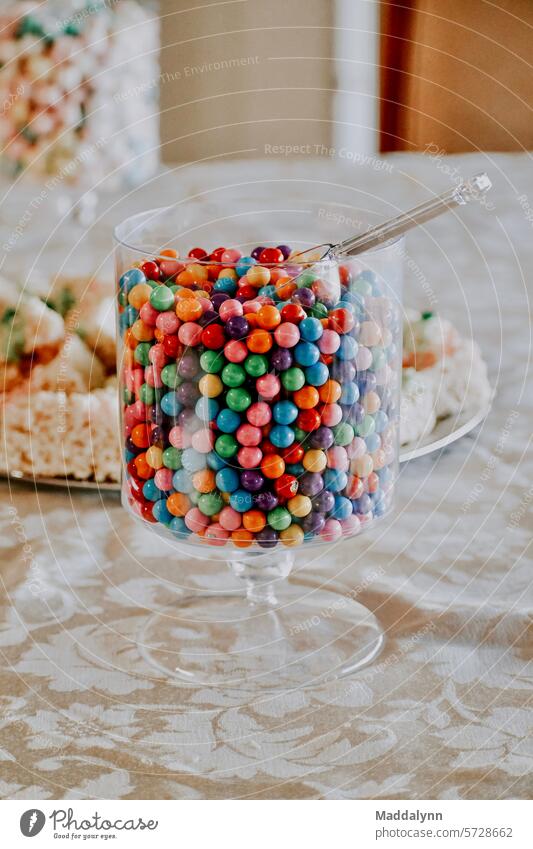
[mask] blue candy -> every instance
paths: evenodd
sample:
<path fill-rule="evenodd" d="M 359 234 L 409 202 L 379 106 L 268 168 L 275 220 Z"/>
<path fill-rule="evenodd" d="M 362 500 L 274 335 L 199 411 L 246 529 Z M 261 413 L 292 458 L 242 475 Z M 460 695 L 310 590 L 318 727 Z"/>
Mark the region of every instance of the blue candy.
<path fill-rule="evenodd" d="M 286 400 L 275 403 L 273 410 L 273 416 L 275 421 L 280 424 L 287 425 L 294 421 L 298 415 L 298 408 L 293 402 Z"/>
<path fill-rule="evenodd" d="M 152 508 L 152 513 L 155 519 L 159 522 L 165 524 L 169 524 L 174 517 L 167 508 L 165 499 L 162 499 L 155 502 Z"/>
<path fill-rule="evenodd" d="M 145 482 L 142 489 L 144 497 L 148 500 L 153 501 L 157 501 L 162 497 L 161 490 L 158 489 L 154 482 L 153 478 Z"/>
<path fill-rule="evenodd" d="M 235 470 L 229 467 L 226 467 L 217 472 L 215 480 L 217 488 L 222 492 L 227 492 L 231 493 L 238 489 L 240 483 L 239 476 Z"/>
<path fill-rule="evenodd" d="M 140 268 L 132 268 L 125 272 L 121 277 L 119 281 L 119 285 L 128 292 L 136 285 L 146 282 L 146 277 Z"/>
<path fill-rule="evenodd" d="M 319 319 L 312 317 L 308 317 L 300 321 L 299 328 L 302 339 L 309 342 L 314 342 L 321 338 L 324 329 Z"/>
<path fill-rule="evenodd" d="M 249 256 L 242 256 L 235 265 L 235 269 L 238 276 L 241 277 L 246 274 L 249 269 L 258 263 L 253 257 Z"/>
<path fill-rule="evenodd" d="M 195 472 L 204 469 L 206 464 L 205 454 L 200 453 L 193 448 L 187 448 L 183 451 L 181 459 L 183 468 L 190 472 Z"/>
<path fill-rule="evenodd" d="M 340 346 L 337 352 L 338 357 L 343 360 L 350 360 L 356 357 L 358 349 L 358 343 L 351 335 L 342 335 Z"/>
<path fill-rule="evenodd" d="M 269 439 L 273 445 L 279 448 L 287 448 L 294 442 L 295 436 L 294 431 L 286 425 L 277 424 L 272 428 L 269 434 Z"/>
<path fill-rule="evenodd" d="M 311 366 L 318 362 L 320 355 L 319 348 L 313 343 L 305 341 L 301 341 L 294 347 L 294 358 L 297 363 L 302 366 Z"/>
<path fill-rule="evenodd" d="M 335 497 L 335 504 L 330 516 L 341 521 L 348 518 L 353 512 L 351 500 L 343 496 L 337 495 Z"/>
<path fill-rule="evenodd" d="M 354 383 L 349 382 L 342 385 L 342 389 L 340 398 L 339 403 L 342 405 L 351 405 L 355 403 L 359 400 L 360 395 L 358 386 Z"/>
<path fill-rule="evenodd" d="M 329 371 L 327 366 L 323 362 L 318 362 L 313 365 L 305 369 L 305 374 L 307 383 L 313 386 L 322 386 L 329 378 Z"/>
<path fill-rule="evenodd" d="M 331 469 L 329 468 L 325 470 L 323 475 L 325 488 L 335 493 L 340 492 L 347 486 L 348 479 L 346 474 L 343 470 Z"/>
<path fill-rule="evenodd" d="M 243 513 L 253 508 L 253 496 L 250 492 L 240 489 L 232 493 L 230 497 L 230 505 L 237 511 Z"/>
<path fill-rule="evenodd" d="M 226 407 L 225 409 L 221 410 L 217 417 L 216 422 L 218 429 L 225 433 L 232 433 L 238 428 L 241 423 L 241 419 L 238 413 Z"/>
<path fill-rule="evenodd" d="M 388 417 L 382 410 L 378 410 L 374 415 L 375 431 L 378 434 L 385 430 L 388 425 L 389 421 Z"/>
<path fill-rule="evenodd" d="M 204 422 L 210 422 L 216 417 L 220 409 L 219 403 L 213 398 L 201 397 L 198 400 L 195 406 L 195 412 L 199 419 L 200 419 Z"/>
<path fill-rule="evenodd" d="M 227 465 L 227 461 L 218 455 L 215 451 L 210 451 L 206 456 L 207 466 L 214 471 L 218 471 L 223 468 Z"/>
<path fill-rule="evenodd" d="M 160 402 L 161 409 L 166 415 L 175 417 L 180 413 L 184 406 L 179 401 L 175 391 L 170 391 L 163 395 Z"/>
<path fill-rule="evenodd" d="M 177 492 L 184 493 L 189 493 L 193 492 L 194 488 L 191 477 L 190 472 L 183 468 L 175 472 L 172 480 L 173 486 Z"/>
<path fill-rule="evenodd" d="M 173 517 L 169 524 L 169 528 L 175 536 L 185 536 L 190 534 L 191 532 L 187 527 L 185 523 L 183 518 L 179 517 Z"/>

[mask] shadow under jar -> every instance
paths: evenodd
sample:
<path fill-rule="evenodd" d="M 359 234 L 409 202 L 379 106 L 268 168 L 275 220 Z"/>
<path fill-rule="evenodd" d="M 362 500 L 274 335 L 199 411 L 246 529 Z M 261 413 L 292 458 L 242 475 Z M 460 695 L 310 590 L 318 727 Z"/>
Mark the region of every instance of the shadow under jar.
<path fill-rule="evenodd" d="M 382 649 L 384 633 L 372 612 L 327 581 L 312 583 L 301 570 L 288 581 L 297 550 L 321 565 L 324 554 L 342 564 L 342 542 L 366 530 L 391 511 L 397 469 L 401 348 L 402 241 L 390 244 L 363 255 L 315 259 L 290 256 L 322 240 L 339 241 L 339 221 L 349 221 L 346 208 L 300 200 L 234 198 L 228 207 L 227 192 L 211 191 L 208 196 L 136 215 L 116 228 L 117 292 L 123 472 L 122 499 L 128 512 L 165 540 L 169 559 L 181 559 L 183 570 L 199 570 L 200 561 L 227 561 L 243 590 L 181 592 L 172 606 L 147 618 L 139 639 L 140 653 L 159 671 L 178 680 L 225 686 L 292 688 L 350 674 L 373 661 Z"/>

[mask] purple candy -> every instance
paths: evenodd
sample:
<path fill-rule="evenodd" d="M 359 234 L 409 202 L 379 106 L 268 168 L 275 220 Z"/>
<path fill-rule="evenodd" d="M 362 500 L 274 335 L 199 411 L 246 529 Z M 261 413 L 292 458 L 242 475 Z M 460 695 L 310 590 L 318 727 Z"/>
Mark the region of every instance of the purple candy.
<path fill-rule="evenodd" d="M 277 348 L 272 354 L 270 359 L 271 361 L 271 365 L 278 371 L 284 371 L 291 367 L 293 360 L 290 350 L 286 348 Z"/>
<path fill-rule="evenodd" d="M 259 261 L 260 254 L 261 254 L 264 249 L 264 247 L 262 246 L 258 246 L 252 251 L 251 256 L 253 258 L 258 261 Z"/>
<path fill-rule="evenodd" d="M 229 295 L 225 293 L 221 292 L 217 292 L 211 296 L 211 302 L 214 309 L 218 310 L 220 306 L 224 301 L 229 299 Z"/>
<path fill-rule="evenodd" d="M 343 420 L 356 425 L 361 423 L 365 415 L 365 412 L 363 407 L 360 403 L 356 402 L 350 406 L 342 405 L 343 416 Z"/>
<path fill-rule="evenodd" d="M 299 490 L 304 495 L 310 497 L 314 497 L 322 490 L 324 485 L 322 476 L 318 473 L 306 472 L 301 476 Z"/>
<path fill-rule="evenodd" d="M 335 438 L 332 430 L 328 427 L 324 426 L 320 426 L 317 430 L 312 433 L 310 437 L 310 444 L 312 448 L 323 449 L 329 449 L 334 443 Z"/>
<path fill-rule="evenodd" d="M 295 292 L 293 296 L 292 300 L 298 303 L 302 306 L 307 308 L 312 307 L 315 303 L 316 299 L 314 294 L 311 289 L 306 287 L 302 287 Z"/>
<path fill-rule="evenodd" d="M 155 404 L 150 407 L 150 421 L 156 424 L 160 424 L 165 420 L 165 415 L 158 404 Z"/>
<path fill-rule="evenodd" d="M 199 363 L 198 356 L 195 351 L 189 349 L 185 351 L 178 363 L 177 371 L 180 376 L 189 379 L 193 378 L 199 371 Z"/>
<path fill-rule="evenodd" d="M 264 512 L 268 512 L 276 507 L 278 503 L 278 499 L 273 493 L 268 491 L 264 491 L 257 494 L 254 499 L 256 507 Z"/>
<path fill-rule="evenodd" d="M 200 326 L 204 327 L 211 323 L 215 320 L 219 318 L 218 313 L 213 310 L 209 309 L 201 315 L 197 322 L 201 325 Z"/>
<path fill-rule="evenodd" d="M 371 499 L 368 494 L 364 494 L 358 499 L 352 501 L 353 513 L 360 513 L 364 514 L 369 512 L 373 508 L 373 503 Z"/>
<path fill-rule="evenodd" d="M 342 383 L 353 382 L 356 375 L 356 370 L 352 362 L 345 360 L 335 360 L 331 367 L 332 378 Z"/>
<path fill-rule="evenodd" d="M 304 533 L 318 535 L 325 525 L 325 520 L 324 516 L 316 512 L 312 512 L 305 517 L 302 523 L 302 526 Z"/>
<path fill-rule="evenodd" d="M 130 437 L 127 437 L 125 441 L 125 446 L 127 451 L 133 454 L 135 454 L 139 453 L 142 449 L 141 449 L 133 443 Z"/>
<path fill-rule="evenodd" d="M 377 381 L 375 375 L 369 371 L 359 372 L 357 376 L 357 381 L 361 396 L 365 394 L 370 391 L 374 391 L 376 389 Z"/>
<path fill-rule="evenodd" d="M 264 548 L 272 548 L 276 546 L 278 539 L 277 531 L 267 526 L 257 533 L 256 538 L 258 545 Z"/>
<path fill-rule="evenodd" d="M 228 336 L 232 339 L 243 339 L 249 332 L 250 327 L 247 319 L 243 316 L 234 316 L 229 318 L 225 325 L 225 330 Z"/>
<path fill-rule="evenodd" d="M 281 251 L 285 260 L 290 256 L 291 250 L 290 246 L 284 245 L 279 245 L 278 244 L 277 249 Z"/>
<path fill-rule="evenodd" d="M 335 499 L 333 493 L 327 490 L 324 490 L 312 499 L 313 509 L 316 513 L 325 514 L 331 512 L 335 504 Z"/>
<path fill-rule="evenodd" d="M 155 445 L 163 448 L 165 440 L 165 432 L 163 428 L 159 426 L 153 428 L 150 434 L 150 445 Z"/>
<path fill-rule="evenodd" d="M 263 476 L 258 472 L 254 470 L 244 470 L 240 476 L 241 483 L 244 489 L 251 492 L 257 492 L 263 486 L 264 480 Z"/>

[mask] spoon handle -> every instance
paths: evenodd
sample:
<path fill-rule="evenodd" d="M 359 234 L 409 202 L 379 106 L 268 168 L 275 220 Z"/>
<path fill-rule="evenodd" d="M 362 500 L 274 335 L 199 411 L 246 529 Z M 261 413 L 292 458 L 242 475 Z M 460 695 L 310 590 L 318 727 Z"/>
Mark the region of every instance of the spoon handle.
<path fill-rule="evenodd" d="M 362 234 L 345 240 L 332 247 L 330 253 L 336 255 L 347 254 L 354 255 L 370 249 L 384 242 L 394 238 L 419 225 L 434 218 L 446 211 L 480 198 L 491 188 L 492 184 L 487 174 L 483 172 L 461 183 L 451 190 L 419 205 L 382 224 L 376 226 Z"/>

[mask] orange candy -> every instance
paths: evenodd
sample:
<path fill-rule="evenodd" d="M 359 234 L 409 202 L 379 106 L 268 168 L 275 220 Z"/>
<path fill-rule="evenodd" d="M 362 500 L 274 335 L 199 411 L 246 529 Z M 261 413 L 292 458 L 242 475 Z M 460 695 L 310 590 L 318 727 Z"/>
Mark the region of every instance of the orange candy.
<path fill-rule="evenodd" d="M 196 490 L 201 493 L 208 493 L 214 490 L 216 485 L 215 482 L 215 472 L 209 469 L 206 469 L 195 472 L 192 477 L 192 482 Z"/>
<path fill-rule="evenodd" d="M 257 322 L 259 327 L 268 330 L 274 330 L 281 322 L 281 316 L 279 310 L 274 305 L 265 305 L 259 309 L 259 310 L 256 314 Z"/>
<path fill-rule="evenodd" d="M 282 457 L 276 454 L 269 454 L 264 456 L 261 462 L 261 470 L 264 476 L 270 479 L 276 479 L 282 476 L 285 470 L 285 463 Z"/>
<path fill-rule="evenodd" d="M 261 354 L 265 353 L 271 349 L 272 345 L 272 338 L 270 334 L 267 330 L 260 328 L 255 328 L 250 333 L 246 341 L 247 346 L 251 352 Z"/>
<path fill-rule="evenodd" d="M 237 278 L 237 274 L 234 268 L 228 267 L 229 268 L 224 268 L 220 270 L 219 274 L 217 279 L 230 279 L 236 282 Z"/>
<path fill-rule="evenodd" d="M 132 334 L 135 339 L 140 342 L 144 342 L 151 341 L 154 337 L 154 329 L 148 325 L 141 319 L 137 319 L 134 323 L 131 329 Z"/>
<path fill-rule="evenodd" d="M 319 392 L 314 386 L 305 386 L 293 393 L 293 401 L 299 409 L 306 410 L 314 408 L 319 403 Z"/>
<path fill-rule="evenodd" d="M 189 274 L 194 282 L 195 283 L 202 283 L 208 279 L 208 271 L 205 265 L 202 265 L 197 263 L 189 264 L 186 270 Z M 178 278 L 179 283 L 179 279 L 180 275 Z"/>
<path fill-rule="evenodd" d="M 166 503 L 167 508 L 172 515 L 179 517 L 183 517 L 188 511 L 190 509 L 191 503 L 188 497 L 183 493 L 175 492 L 170 495 Z"/>
<path fill-rule="evenodd" d="M 235 546 L 244 548 L 248 547 L 252 544 L 253 540 L 253 534 L 249 531 L 242 528 L 236 530 L 231 533 L 231 539 Z"/>
<path fill-rule="evenodd" d="M 266 523 L 266 518 L 262 511 L 256 510 L 249 510 L 243 514 L 242 520 L 245 529 L 253 533 L 257 533 L 265 527 Z"/>
<path fill-rule="evenodd" d="M 139 477 L 146 480 L 154 476 L 155 470 L 148 463 L 146 459 L 146 454 L 142 453 L 137 456 L 133 461 Z"/>
<path fill-rule="evenodd" d="M 175 311 L 178 318 L 185 322 L 190 321 L 195 321 L 200 318 L 203 312 L 201 304 L 194 298 L 181 298 L 177 300 Z"/>
<path fill-rule="evenodd" d="M 131 440 L 136 447 L 141 448 L 147 448 L 150 444 L 150 434 L 148 426 L 145 424 L 138 424 L 133 427 L 130 436 Z"/>
<path fill-rule="evenodd" d="M 318 391 L 320 399 L 323 403 L 329 404 L 334 403 L 339 400 L 342 390 L 341 385 L 336 381 L 330 379 L 321 386 Z"/>
<path fill-rule="evenodd" d="M 195 282 L 194 278 L 189 269 L 186 269 L 179 273 L 176 279 L 177 284 L 189 288 L 196 283 Z"/>
<path fill-rule="evenodd" d="M 257 265 L 249 268 L 246 274 L 246 282 L 255 287 L 260 288 L 268 284 L 270 281 L 271 274 L 269 269 L 262 266 Z"/>
<path fill-rule="evenodd" d="M 298 288 L 291 277 L 282 277 L 275 284 L 277 296 L 282 300 L 289 300 Z"/>
<path fill-rule="evenodd" d="M 162 256 L 172 258 L 178 258 L 179 256 L 178 252 L 176 250 L 172 249 L 165 249 L 160 252 L 160 256 Z"/>
<path fill-rule="evenodd" d="M 137 347 L 138 341 L 132 333 L 129 327 L 124 334 L 124 343 L 127 348 L 134 349 Z"/>

